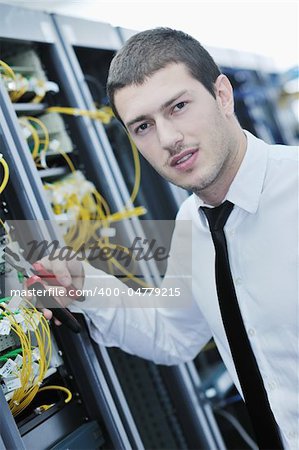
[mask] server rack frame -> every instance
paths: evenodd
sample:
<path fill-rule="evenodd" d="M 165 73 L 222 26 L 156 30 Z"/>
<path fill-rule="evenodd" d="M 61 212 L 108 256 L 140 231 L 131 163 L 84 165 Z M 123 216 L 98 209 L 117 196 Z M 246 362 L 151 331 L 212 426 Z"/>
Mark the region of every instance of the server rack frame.
<path fill-rule="evenodd" d="M 54 223 L 54 217 L 43 195 L 41 182 L 36 176 L 36 171 L 21 135 L 16 116 L 7 93 L 0 81 L 0 97 L 2 133 L 5 140 L 6 147 L 3 152 L 11 168 L 11 176 L 20 189 L 20 194 L 24 199 L 24 207 L 21 212 L 26 220 L 44 221 L 48 224 Z M 126 449 L 130 446 L 140 445 L 140 440 L 129 410 L 123 399 L 120 403 L 124 409 L 121 413 L 123 417 L 127 417 L 127 424 L 130 424 L 130 440 L 128 437 L 117 409 L 106 384 L 97 360 L 92 353 L 81 352 L 78 361 L 82 368 L 88 367 L 93 369 L 93 380 L 90 384 L 91 395 L 100 399 L 97 404 L 96 411 L 101 415 L 101 408 L 106 411 L 103 417 L 107 428 L 112 433 L 110 437 L 116 448 Z M 59 54 L 59 43 L 49 15 L 42 12 L 28 10 L 8 5 L 0 4 L 1 16 L 7 18 L 1 29 L 1 38 L 27 41 L 44 42 L 58 46 L 57 53 Z M 67 332 L 68 336 L 68 348 L 71 349 L 73 345 L 81 343 L 81 348 L 88 346 L 90 338 L 86 335 L 84 345 L 71 332 L 60 330 L 56 334 Z M 88 121 L 89 136 L 96 148 L 100 150 L 100 145 L 95 136 L 88 120 L 82 119 L 81 126 L 86 133 L 86 125 Z M 42 230 L 40 235 L 44 238 L 61 239 L 55 226 L 49 230 Z M 5 434 L 5 444 L 9 449 L 12 444 L 12 436 Z M 95 153 L 98 159 L 99 152 L 90 151 L 91 159 Z M 13 428 L 14 419 L 12 417 L 7 419 Z M 33 32 L 28 37 L 28 25 Z M 116 388 L 120 393 L 120 386 Z M 73 95 L 71 90 L 68 95 Z"/>
<path fill-rule="evenodd" d="M 138 436 L 131 432 L 132 438 L 129 440 L 118 411 L 109 389 L 87 333 L 83 337 L 74 334 L 67 329 L 56 329 L 56 334 L 60 341 L 60 345 L 77 378 L 77 382 L 80 382 L 80 377 L 85 376 L 89 381 L 85 387 L 82 396 L 92 407 L 92 412 L 95 417 L 102 417 L 107 429 L 111 433 L 110 437 L 115 447 L 125 450 L 136 440 L 138 443 Z M 11 169 L 11 179 L 15 189 L 19 190 L 22 195 L 22 202 L 24 209 L 17 212 L 22 214 L 26 220 L 33 221 L 35 236 L 42 238 L 51 239 L 46 226 L 51 221 L 43 219 L 43 215 L 36 202 L 35 194 L 32 190 L 28 178 L 18 154 L 16 146 L 2 111 L 0 110 L 1 126 L 0 130 L 1 138 L 5 143 L 2 152 Z M 25 448 L 24 444 L 1 389 L 0 399 L 2 408 L 1 421 L 1 430 L 0 434 L 7 448 L 18 449 Z M 76 348 L 77 355 L 74 361 L 71 356 Z M 7 202 L 11 204 L 13 200 L 8 197 Z M 53 239 L 53 229 L 50 229 L 51 236 Z M 128 409 L 125 414 L 130 415 Z"/>

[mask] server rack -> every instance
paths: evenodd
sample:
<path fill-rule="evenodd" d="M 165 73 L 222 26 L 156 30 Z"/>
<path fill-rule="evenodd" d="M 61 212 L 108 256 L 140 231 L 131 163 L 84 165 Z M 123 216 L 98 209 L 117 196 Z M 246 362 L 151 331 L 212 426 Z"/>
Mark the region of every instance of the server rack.
<path fill-rule="evenodd" d="M 294 145 L 298 142 L 294 126 L 295 120 L 294 114 L 285 115 L 279 104 L 281 95 L 283 91 L 283 76 L 276 75 L 272 60 L 266 57 L 244 52 L 239 52 L 235 50 L 222 50 L 214 48 L 209 48 L 210 52 L 221 69 L 221 70 L 230 80 L 234 89 L 235 111 L 241 126 L 269 143 L 279 143 L 289 145 Z"/>
<path fill-rule="evenodd" d="M 77 442 L 84 436 L 93 439 L 94 448 L 108 447 L 119 448 L 142 448 L 142 444 L 119 385 L 115 384 L 114 393 L 119 393 L 120 398 L 116 407 L 89 336 L 84 327 L 84 321 L 79 317 L 82 322 L 83 332 L 79 337 L 62 328 L 55 331 L 56 339 L 64 356 L 60 376 L 69 383 L 76 394 L 75 399 L 66 407 L 62 408 L 54 406 L 37 417 L 30 411 L 29 417 L 22 417 L 18 424 L 19 432 L 15 434 L 16 428 L 14 420 L 3 404 L 4 415 L 2 419 L 4 428 L 1 427 L 1 437 L 7 448 L 51 448 L 56 444 L 58 449 L 62 438 L 66 445 L 68 441 Z M 10 181 L 1 197 L 4 218 L 23 219 L 34 222 L 34 234 L 38 232 L 42 238 L 60 240 L 61 237 L 54 220 L 54 216 L 45 197 L 41 180 L 30 156 L 30 151 L 24 140 L 15 112 L 25 112 L 36 113 L 41 111 L 44 105 L 31 105 L 22 102 L 13 106 L 1 81 L 0 86 L 1 120 L 1 150 L 10 168 Z M 33 45 L 40 50 L 45 60 L 52 55 L 55 64 L 58 51 L 55 47 L 58 43 L 49 16 L 43 13 L 11 7 L 6 5 L 0 5 L 1 17 L 5 17 L 5 24 L 1 28 L 1 42 L 2 56 L 9 53 L 9 48 L 31 47 Z M 85 149 L 93 139 L 92 131 L 88 134 Z M 74 132 L 82 143 L 83 138 L 80 134 L 80 125 Z M 48 170 L 46 177 L 58 176 L 54 166 L 54 175 Z M 76 351 L 76 361 L 71 357 L 74 350 Z M 93 145 L 99 147 L 99 143 L 94 139 Z M 32 31 L 28 40 L 28 29 Z M 50 434 L 45 434 L 45 430 L 51 430 Z M 39 440 L 42 432 L 44 440 Z"/>
<path fill-rule="evenodd" d="M 1 436 L 6 448 L 22 448 L 43 449 L 58 443 L 60 439 L 65 438 L 85 423 L 92 424 L 94 432 L 101 433 L 102 437 L 97 448 L 101 448 L 103 444 L 123 448 L 128 448 L 129 442 L 121 422 L 104 377 L 93 352 L 87 350 L 90 339 L 86 332 L 79 337 L 74 335 L 69 330 L 56 330 L 56 340 L 60 340 L 60 348 L 64 355 L 64 362 L 61 368 L 62 372 L 61 379 L 77 380 L 72 390 L 76 391 L 75 400 L 65 408 L 58 407 L 44 413 L 47 417 L 30 413 L 23 415 L 18 421 L 18 428 L 9 410 L 1 388 L 1 423 Z M 5 119 L 1 111 L 1 151 L 10 167 L 11 179 L 1 198 L 1 204 L 4 208 L 4 214 L 10 219 L 25 219 L 32 227 L 32 231 L 36 237 L 39 232 L 42 237 L 47 237 L 47 231 L 44 227 L 39 228 L 39 224 L 44 225 L 50 222 L 38 221 L 42 216 L 31 188 L 31 184 L 18 157 L 18 152 Z M 76 350 L 78 354 L 74 363 L 70 352 Z M 88 389 L 84 391 L 79 385 L 84 385 L 88 379 Z M 43 441 L 40 440 L 40 433 L 43 433 Z M 64 367 L 71 366 L 71 370 Z M 54 233 L 51 229 L 48 233 Z"/>
<path fill-rule="evenodd" d="M 281 126 L 277 112 L 277 107 L 275 102 L 271 95 L 271 82 L 270 75 L 264 74 L 256 70 L 250 69 L 234 68 L 222 67 L 223 72 L 229 77 L 234 89 L 237 115 L 242 126 L 249 131 L 270 143 L 276 143 L 287 144 L 288 139 L 284 130 Z"/>
<path fill-rule="evenodd" d="M 76 97 L 73 90 L 69 89 L 73 82 L 67 62 L 61 59 L 60 46 L 46 14 L 14 8 L 3 5 L 2 10 L 3 17 L 8 17 L 7 24 L 1 31 L 4 41 L 4 48 L 9 50 L 9 43 L 13 43 L 15 48 L 18 44 L 28 46 L 33 41 L 39 50 L 45 65 L 52 60 L 48 72 L 54 81 L 59 81 L 59 85 L 64 87 L 60 97 L 62 101 L 66 101 L 73 106 L 79 106 L 80 96 Z M 103 421 L 111 435 L 106 431 L 106 439 L 111 438 L 111 445 L 117 448 L 127 448 L 131 445 L 137 448 L 143 447 L 130 412 L 113 371 L 109 356 L 104 349 L 100 350 L 95 344 L 89 348 L 91 352 L 97 350 L 105 364 L 104 370 L 107 378 L 109 374 L 109 382 L 113 381 L 113 390 L 114 398 L 112 399 L 108 388 L 102 389 L 105 379 L 101 374 L 99 366 L 95 367 L 99 359 L 87 358 L 83 351 L 78 353 L 78 361 L 76 365 L 69 359 L 69 365 L 78 371 L 87 367 L 93 369 L 92 373 L 97 383 L 92 383 L 92 376 L 87 377 L 92 388 L 92 398 L 101 399 L 87 409 L 92 413 L 91 417 L 102 415 Z M 28 155 L 28 148 L 24 143 L 21 132 L 15 113 L 22 112 L 38 113 L 43 106 L 34 107 L 21 104 L 12 106 L 2 85 L 1 96 L 1 105 L 6 112 L 6 120 L 13 136 L 13 140 L 20 149 L 20 164 L 19 168 L 23 167 L 27 179 L 37 179 L 36 183 L 32 182 L 33 197 L 38 200 L 32 209 L 42 211 L 39 216 L 45 219 L 51 219 L 53 215 L 44 198 L 42 184 L 38 178 L 36 169 Z M 88 120 L 78 118 L 77 128 L 69 124 L 69 128 L 79 142 L 84 142 L 86 149 L 91 148 L 90 141 L 93 145 L 93 151 L 85 152 L 91 160 L 96 152 L 99 158 L 100 146 L 99 142 L 93 139 L 94 135 Z M 33 447 L 33 442 L 36 438 L 37 427 L 30 429 L 25 424 L 22 432 L 27 436 L 26 445 Z M 73 345 L 82 349 L 88 345 L 88 341 L 84 340 L 84 344 L 74 338 L 69 338 L 64 350 L 65 358 L 67 358 L 69 345 Z M 90 395 L 90 390 L 85 391 L 81 385 L 81 397 L 87 401 L 81 406 L 87 408 Z M 47 171 L 44 178 L 56 177 L 62 174 L 55 166 L 53 170 Z M 29 44 L 24 23 L 29 24 L 34 31 Z M 192 441 L 205 438 L 196 431 L 194 436 L 187 437 Z M 59 333 L 64 334 L 63 328 L 57 334 L 57 339 L 63 348 L 65 339 L 59 340 Z M 65 74 L 70 75 L 66 86 L 61 79 Z M 116 194 L 110 196 L 116 203 L 119 196 Z M 64 434 L 60 433 L 56 440 L 64 439 Z M 12 33 L 13 25 L 18 29 L 18 33 Z M 96 178 L 92 169 L 89 176 Z M 107 167 L 105 181 L 110 173 Z M 113 183 L 109 183 L 109 188 L 113 189 Z M 7 445 L 11 443 L 6 436 Z M 53 70 L 53 62 L 57 69 Z M 164 400 L 166 403 L 168 399 L 166 395 Z M 70 428 L 65 432 L 69 435 Z M 182 441 L 177 442 L 178 448 Z M 116 404 L 121 411 L 116 410 Z M 118 418 L 120 412 L 122 421 Z M 73 433 L 69 438 L 74 439 Z M 53 445 L 54 441 L 46 444 Z M 62 64 L 64 71 L 60 70 Z M 96 167 L 92 163 L 91 168 Z M 52 237 L 56 235 L 54 230 Z M 14 169 L 18 168 L 14 164 Z M 18 176 L 18 171 L 14 174 Z M 96 425 L 92 424 L 91 428 Z"/>

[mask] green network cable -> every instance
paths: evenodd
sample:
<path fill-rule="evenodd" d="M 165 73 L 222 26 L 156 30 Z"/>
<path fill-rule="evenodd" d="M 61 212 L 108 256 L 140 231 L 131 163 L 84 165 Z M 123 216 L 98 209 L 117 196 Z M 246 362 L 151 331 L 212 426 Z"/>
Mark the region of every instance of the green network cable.
<path fill-rule="evenodd" d="M 10 358 L 16 357 L 18 354 L 22 353 L 22 348 L 17 348 L 1 356 L 0 357 L 0 362 L 2 361 L 6 361 Z"/>

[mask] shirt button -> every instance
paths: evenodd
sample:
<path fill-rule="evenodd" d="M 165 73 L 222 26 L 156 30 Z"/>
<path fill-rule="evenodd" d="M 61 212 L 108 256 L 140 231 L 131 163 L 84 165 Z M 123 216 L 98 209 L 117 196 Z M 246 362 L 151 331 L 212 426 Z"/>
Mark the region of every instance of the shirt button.
<path fill-rule="evenodd" d="M 249 328 L 251 329 L 248 329 L 248 335 L 252 337 L 255 336 L 256 333 L 254 329 L 253 328 Z"/>
<path fill-rule="evenodd" d="M 238 277 L 237 279 L 236 277 L 235 284 L 238 286 L 242 284 L 242 279 Z"/>

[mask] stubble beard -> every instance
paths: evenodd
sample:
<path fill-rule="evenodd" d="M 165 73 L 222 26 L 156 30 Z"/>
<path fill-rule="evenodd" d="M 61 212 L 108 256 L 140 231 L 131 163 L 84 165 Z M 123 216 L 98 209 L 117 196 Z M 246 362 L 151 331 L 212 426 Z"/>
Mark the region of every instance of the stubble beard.
<path fill-rule="evenodd" d="M 194 183 L 196 184 L 190 184 L 177 182 L 173 179 L 165 174 L 162 170 L 156 168 L 156 170 L 165 180 L 178 187 L 194 193 L 199 196 L 201 192 L 208 188 L 212 186 L 214 182 L 218 179 L 221 174 L 223 170 L 224 163 L 223 161 L 222 165 L 215 165 L 208 175 L 209 176 L 203 177 Z"/>
<path fill-rule="evenodd" d="M 216 159 L 213 165 L 208 169 L 206 174 L 199 175 L 197 180 L 193 184 L 181 183 L 170 177 L 162 170 L 155 167 L 155 170 L 165 179 L 169 182 L 177 186 L 193 193 L 200 197 L 205 194 L 205 192 L 213 189 L 213 185 L 217 190 L 217 184 L 225 177 L 225 173 L 229 171 L 229 167 L 234 157 L 234 148 L 236 143 L 232 135 L 228 131 L 227 127 L 225 127 L 220 111 L 214 118 L 214 129 L 219 130 L 219 134 L 215 136 L 213 140 L 209 143 L 209 146 L 216 155 Z M 194 176 L 192 173 L 193 169 L 190 169 L 190 175 Z"/>
<path fill-rule="evenodd" d="M 193 193 L 200 197 L 206 191 L 212 189 L 214 185 L 216 186 L 218 182 L 224 175 L 230 163 L 232 153 L 230 147 L 228 140 L 224 138 L 223 146 L 216 142 L 214 148 L 217 149 L 218 159 L 214 162 L 213 166 L 208 169 L 207 173 L 203 174 L 199 174 L 198 178 L 195 182 L 191 184 L 185 183 L 180 183 L 167 176 L 163 173 L 159 172 L 161 176 L 171 183 L 177 186 Z M 190 169 L 190 175 L 193 176 L 192 172 Z"/>

